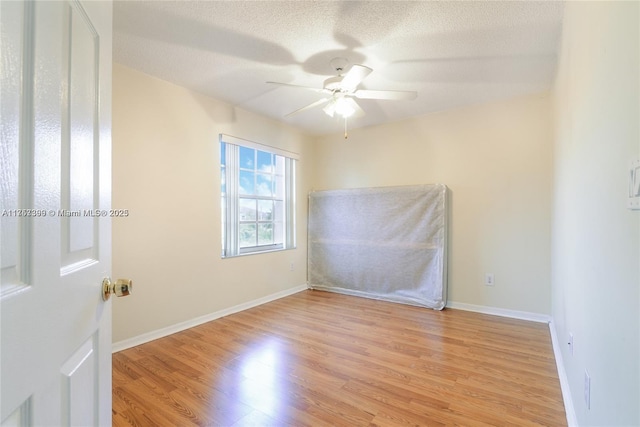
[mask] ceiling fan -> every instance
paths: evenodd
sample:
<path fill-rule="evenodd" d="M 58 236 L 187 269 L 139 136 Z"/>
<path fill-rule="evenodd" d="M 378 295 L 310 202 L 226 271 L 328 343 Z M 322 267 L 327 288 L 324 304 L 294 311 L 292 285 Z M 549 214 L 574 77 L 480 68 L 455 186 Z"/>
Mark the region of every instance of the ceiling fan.
<path fill-rule="evenodd" d="M 344 74 L 343 73 L 348 64 L 348 60 L 344 58 L 333 58 L 330 63 L 338 75 L 325 80 L 322 88 L 317 88 L 270 81 L 266 83 L 308 90 L 327 95 L 323 98 L 290 113 L 284 116 L 288 117 L 308 110 L 326 104 L 322 111 L 333 118 L 336 114 L 345 119 L 345 129 L 347 117 L 360 116 L 365 114 L 354 98 L 363 99 L 386 100 L 414 100 L 417 96 L 417 92 L 413 91 L 375 90 L 358 89 L 359 84 L 374 70 L 366 66 L 355 64 Z"/>

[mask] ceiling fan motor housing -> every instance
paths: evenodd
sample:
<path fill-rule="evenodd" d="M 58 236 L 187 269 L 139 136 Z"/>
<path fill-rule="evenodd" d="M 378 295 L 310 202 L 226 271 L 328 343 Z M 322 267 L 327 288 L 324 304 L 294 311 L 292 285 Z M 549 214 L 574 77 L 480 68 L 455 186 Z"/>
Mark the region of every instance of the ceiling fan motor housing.
<path fill-rule="evenodd" d="M 343 76 L 334 76 L 336 77 L 331 77 L 325 80 L 324 83 L 323 88 L 332 91 L 340 91 L 341 89 L 341 85 L 343 78 Z"/>

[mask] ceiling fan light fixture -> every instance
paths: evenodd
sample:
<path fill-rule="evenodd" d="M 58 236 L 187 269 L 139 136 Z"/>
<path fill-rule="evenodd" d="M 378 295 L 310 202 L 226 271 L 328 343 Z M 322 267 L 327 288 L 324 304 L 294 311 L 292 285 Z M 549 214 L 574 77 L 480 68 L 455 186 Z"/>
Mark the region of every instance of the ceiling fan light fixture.
<path fill-rule="evenodd" d="M 335 113 L 335 102 L 336 101 L 332 100 L 324 107 L 323 106 L 323 110 L 328 116 L 333 117 Z"/>
<path fill-rule="evenodd" d="M 338 97 L 330 101 L 323 109 L 324 112 L 332 118 L 336 114 L 344 118 L 350 117 L 355 113 L 356 109 L 352 104 L 354 101 L 348 98 Z"/>
<path fill-rule="evenodd" d="M 356 111 L 352 104 L 353 100 L 346 98 L 338 98 L 336 101 L 335 112 L 344 118 L 351 117 Z"/>

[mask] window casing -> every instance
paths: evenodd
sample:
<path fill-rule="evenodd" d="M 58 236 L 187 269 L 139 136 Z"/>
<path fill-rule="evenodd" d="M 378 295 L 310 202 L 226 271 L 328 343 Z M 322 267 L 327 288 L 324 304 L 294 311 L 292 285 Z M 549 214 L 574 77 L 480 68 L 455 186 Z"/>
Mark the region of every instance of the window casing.
<path fill-rule="evenodd" d="M 295 248 L 295 171 L 297 154 L 222 134 L 220 138 L 222 243 L 222 258 L 259 252 Z"/>

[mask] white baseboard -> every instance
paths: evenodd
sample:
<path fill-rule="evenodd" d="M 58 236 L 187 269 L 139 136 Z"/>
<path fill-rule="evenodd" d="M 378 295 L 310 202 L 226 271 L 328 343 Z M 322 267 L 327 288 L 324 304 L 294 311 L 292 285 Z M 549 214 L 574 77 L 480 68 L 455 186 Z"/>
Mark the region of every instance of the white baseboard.
<path fill-rule="evenodd" d="M 494 307 L 476 305 L 472 304 L 462 303 L 452 301 L 448 301 L 446 305 L 449 308 L 475 312 L 486 314 L 512 318 L 531 321 L 542 323 L 548 323 L 551 319 L 549 315 L 537 313 L 513 310 Z"/>
<path fill-rule="evenodd" d="M 562 354 L 561 350 L 560 350 L 562 342 L 558 339 L 554 322 L 551 319 L 549 326 L 556 364 L 562 392 L 568 427 L 578 427 L 577 419 L 569 385 L 568 378 L 564 366 Z"/>
<path fill-rule="evenodd" d="M 142 334 L 131 338 L 116 342 L 112 344 L 112 352 L 114 353 L 182 331 L 210 321 L 254 307 L 285 297 L 302 291 L 308 289 L 308 285 L 304 284 L 260 298 L 218 311 L 163 328 Z"/>

